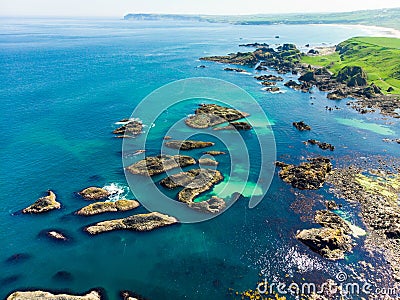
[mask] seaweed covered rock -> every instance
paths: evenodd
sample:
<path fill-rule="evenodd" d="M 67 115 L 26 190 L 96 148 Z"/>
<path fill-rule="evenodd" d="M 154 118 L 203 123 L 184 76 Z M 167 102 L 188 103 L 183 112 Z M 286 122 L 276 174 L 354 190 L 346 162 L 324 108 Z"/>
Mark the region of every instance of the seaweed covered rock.
<path fill-rule="evenodd" d="M 178 155 L 170 156 L 172 155 L 159 155 L 152 157 L 148 157 L 133 164 L 127 167 L 126 166 L 126 170 L 133 174 L 141 175 L 146 176 L 151 176 L 163 173 L 164 172 L 178 167 L 182 168 L 186 166 L 196 164 L 196 160 L 190 156 Z"/>
<path fill-rule="evenodd" d="M 77 193 L 85 199 L 88 200 L 99 200 L 104 199 L 110 196 L 111 194 L 110 192 L 102 188 L 96 187 L 89 187 Z"/>
<path fill-rule="evenodd" d="M 58 209 L 62 208 L 60 203 L 56 201 L 56 197 L 55 193 L 49 190 L 48 192 L 48 196 L 42 197 L 38 199 L 38 200 L 28 207 L 22 210 L 22 213 L 27 214 L 35 214 L 47 212 L 51 210 Z"/>
<path fill-rule="evenodd" d="M 200 60 L 210 61 L 224 63 L 240 65 L 247 65 L 252 66 L 256 64 L 258 60 L 254 53 L 252 52 L 236 52 L 238 53 L 233 53 L 228 55 L 222 56 L 201 57 Z"/>
<path fill-rule="evenodd" d="M 199 141 L 187 140 L 171 140 L 163 144 L 167 147 L 175 149 L 184 150 L 189 150 L 201 148 L 210 147 L 214 145 L 216 143 L 210 142 Z"/>
<path fill-rule="evenodd" d="M 220 127 L 216 127 L 212 129 L 215 130 L 245 130 L 243 131 L 251 130 L 252 128 L 252 127 L 249 123 L 245 122 L 230 122 L 229 125 Z"/>
<path fill-rule="evenodd" d="M 331 172 L 332 168 L 332 164 L 328 158 L 320 157 L 315 158 L 311 158 L 308 162 L 304 162 L 297 166 L 295 165 L 280 163 L 276 163 L 277 166 L 281 168 L 279 175 L 282 180 L 290 184 L 294 187 L 303 190 L 314 190 L 318 189 L 322 187 L 326 180 L 327 175 Z"/>
<path fill-rule="evenodd" d="M 321 142 L 317 140 L 313 139 L 310 139 L 306 142 L 312 145 L 316 145 L 323 150 L 327 150 L 334 151 L 335 147 L 332 144 L 324 142 Z"/>
<path fill-rule="evenodd" d="M 196 110 L 194 115 L 188 117 L 184 122 L 189 126 L 195 128 L 207 128 L 222 123 L 235 121 L 243 118 L 249 116 L 249 114 L 244 112 L 239 111 L 235 109 L 214 104 L 201 104 Z"/>
<path fill-rule="evenodd" d="M 140 204 L 135 200 L 130 200 L 123 199 L 113 202 L 99 202 L 93 203 L 80 209 L 75 213 L 78 215 L 88 216 L 95 215 L 107 212 L 128 211 L 137 208 Z"/>
<path fill-rule="evenodd" d="M 129 217 L 121 219 L 110 220 L 97 223 L 86 228 L 85 227 L 85 231 L 92 235 L 110 231 L 120 230 L 143 231 L 150 231 L 162 227 L 174 224 L 178 222 L 176 218 L 157 212 L 153 212 L 151 213 L 133 215 Z"/>

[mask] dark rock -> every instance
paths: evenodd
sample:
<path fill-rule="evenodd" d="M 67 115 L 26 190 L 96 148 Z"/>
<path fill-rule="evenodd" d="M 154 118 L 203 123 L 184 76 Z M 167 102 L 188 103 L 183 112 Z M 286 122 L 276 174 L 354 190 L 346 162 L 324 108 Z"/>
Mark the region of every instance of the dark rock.
<path fill-rule="evenodd" d="M 348 224 L 338 215 L 330 211 L 326 210 L 317 210 L 315 216 L 315 222 L 319 224 L 324 227 L 335 229 L 342 229 L 344 233 L 349 234 L 351 234 L 351 230 Z"/>
<path fill-rule="evenodd" d="M 393 87 L 389 87 L 387 90 L 388 93 L 392 92 L 393 90 L 394 92 L 394 88 Z"/>
<path fill-rule="evenodd" d="M 319 53 L 319 51 L 314 49 L 310 49 L 307 53 L 309 55 L 318 55 Z"/>
<path fill-rule="evenodd" d="M 239 47 L 254 47 L 258 48 L 263 47 L 268 47 L 270 46 L 266 43 L 261 43 L 256 42 L 256 43 L 240 44 Z"/>
<path fill-rule="evenodd" d="M 298 78 L 299 81 L 310 82 L 315 82 L 316 80 L 315 74 L 314 71 L 309 71 L 305 73 Z"/>
<path fill-rule="evenodd" d="M 311 158 L 308 162 L 304 162 L 297 166 L 288 164 L 275 164 L 279 167 L 281 167 L 279 174 L 280 178 L 287 183 L 289 183 L 294 187 L 303 190 L 305 189 L 310 190 L 314 190 L 318 189 L 322 187 L 326 180 L 327 175 L 331 172 L 332 168 L 332 164 L 328 158 L 320 157 L 315 158 Z"/>
<path fill-rule="evenodd" d="M 245 122 L 232 122 L 228 124 L 230 125 L 220 127 L 216 127 L 212 129 L 215 130 L 251 130 L 252 128 L 252 127 L 249 123 Z"/>
<path fill-rule="evenodd" d="M 159 174 L 172 169 L 180 167 L 181 168 L 191 165 L 196 164 L 196 160 L 189 156 L 179 155 L 172 156 L 170 155 L 159 155 L 154 157 L 148 157 L 133 164 L 127 167 L 126 166 L 126 170 L 133 174 L 141 175 L 146 176 L 151 176 Z"/>
<path fill-rule="evenodd" d="M 85 231 L 92 235 L 110 231 L 120 230 L 143 231 L 150 231 L 162 227 L 178 223 L 178 221 L 176 218 L 156 212 L 150 213 L 133 215 L 127 218 L 111 220 L 100 222 L 85 228 Z"/>
<path fill-rule="evenodd" d="M 43 197 L 38 199 L 35 203 L 28 207 L 22 210 L 22 213 L 27 214 L 35 214 L 47 212 L 51 210 L 58 209 L 62 208 L 60 203 L 56 201 L 56 196 L 53 192 L 49 190 L 48 192 L 48 196 Z"/>
<path fill-rule="evenodd" d="M 108 197 L 112 194 L 106 190 L 102 188 L 96 187 L 89 187 L 77 193 L 81 196 L 86 200 L 100 200 Z"/>
<path fill-rule="evenodd" d="M 329 93 L 328 92 L 327 98 L 331 100 L 341 100 L 349 96 L 348 95 L 343 89 L 338 89 Z"/>
<path fill-rule="evenodd" d="M 165 143 L 165 146 L 170 148 L 182 150 L 189 150 L 208 147 L 214 146 L 215 143 L 211 142 L 198 141 L 186 140 L 172 140 Z"/>
<path fill-rule="evenodd" d="M 350 87 L 364 86 L 367 85 L 367 75 L 365 71 L 360 67 L 356 66 L 345 66 L 339 71 L 337 77 L 336 75 L 336 80 L 339 82 L 345 83 Z"/>
<path fill-rule="evenodd" d="M 272 81 L 263 81 L 260 83 L 264 86 L 269 86 L 276 85 L 276 82 Z"/>
<path fill-rule="evenodd" d="M 317 145 L 323 150 L 327 150 L 329 149 L 330 151 L 334 151 L 335 147 L 334 146 L 330 144 L 325 142 L 321 142 L 314 139 L 310 139 L 306 142 L 313 145 Z"/>
<path fill-rule="evenodd" d="M 298 122 L 293 122 L 293 126 L 300 131 L 307 131 L 311 130 L 311 127 L 305 123 L 303 122 L 305 121 L 302 121 Z"/>
<path fill-rule="evenodd" d="M 12 275 L 1 279 L 0 281 L 0 285 L 3 287 L 7 285 L 13 284 L 14 283 L 20 280 L 22 276 L 20 275 Z"/>
<path fill-rule="evenodd" d="M 262 90 L 264 90 L 268 92 L 269 92 L 273 93 L 278 92 L 280 91 L 279 87 L 267 87 Z"/>
<path fill-rule="evenodd" d="M 235 53 L 237 54 L 232 54 L 224 56 L 201 57 L 200 60 L 211 61 L 223 63 L 233 64 L 240 65 L 247 65 L 252 66 L 256 64 L 258 60 L 254 54 L 255 53 L 249 52 L 244 53 L 240 52 Z"/>
<path fill-rule="evenodd" d="M 339 209 L 339 207 L 334 200 L 327 200 L 324 202 L 327 209 L 330 210 L 335 210 Z"/>

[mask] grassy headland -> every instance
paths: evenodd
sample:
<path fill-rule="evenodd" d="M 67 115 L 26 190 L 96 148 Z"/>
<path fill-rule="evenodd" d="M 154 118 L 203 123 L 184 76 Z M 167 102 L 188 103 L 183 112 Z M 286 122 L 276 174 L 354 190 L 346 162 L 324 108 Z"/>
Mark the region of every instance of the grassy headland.
<path fill-rule="evenodd" d="M 380 87 L 385 94 L 391 86 L 394 90 L 389 94 L 400 94 L 400 39 L 395 38 L 373 37 L 354 37 L 340 43 L 336 48 L 335 53 L 326 55 L 306 56 L 302 56 L 302 62 L 316 66 L 323 66 L 327 68 L 336 75 L 340 69 L 346 66 L 357 66 L 361 67 L 366 71 L 368 79 L 368 83 L 373 83 Z"/>

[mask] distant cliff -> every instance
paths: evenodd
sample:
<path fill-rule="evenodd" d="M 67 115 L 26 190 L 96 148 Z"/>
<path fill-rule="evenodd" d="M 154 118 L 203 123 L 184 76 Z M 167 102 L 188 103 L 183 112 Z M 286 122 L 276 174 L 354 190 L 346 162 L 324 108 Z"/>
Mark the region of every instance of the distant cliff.
<path fill-rule="evenodd" d="M 124 17 L 125 20 L 164 20 L 187 21 L 202 21 L 216 23 L 228 23 L 242 25 L 257 25 L 280 24 L 351 24 L 372 25 L 400 29 L 400 8 L 392 8 L 390 9 L 368 10 L 361 10 L 352 12 L 332 13 L 318 13 L 296 14 L 278 14 L 236 15 L 225 16 L 197 15 L 163 14 L 129 14 Z M 360 7 L 363 5 L 360 2 Z"/>

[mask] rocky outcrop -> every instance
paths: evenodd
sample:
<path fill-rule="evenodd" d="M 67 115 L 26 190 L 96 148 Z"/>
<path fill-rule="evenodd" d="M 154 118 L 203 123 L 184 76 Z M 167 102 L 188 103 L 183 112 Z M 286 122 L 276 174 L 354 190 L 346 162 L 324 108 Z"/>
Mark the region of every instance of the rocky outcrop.
<path fill-rule="evenodd" d="M 136 208 L 140 206 L 140 204 L 135 200 L 129 200 L 121 199 L 123 200 L 118 200 L 114 202 L 96 202 L 84 207 L 76 212 L 77 215 L 89 216 L 109 212 L 128 211 Z"/>
<path fill-rule="evenodd" d="M 311 158 L 308 162 L 304 162 L 297 166 L 283 163 L 279 162 L 276 163 L 276 166 L 280 167 L 279 175 L 282 180 L 290 184 L 294 187 L 303 190 L 314 190 L 318 189 L 322 187 L 326 180 L 327 175 L 331 172 L 332 168 L 332 164 L 328 158 L 320 157 L 315 158 Z"/>
<path fill-rule="evenodd" d="M 118 230 L 145 231 L 150 231 L 162 227 L 178 223 L 178 221 L 176 218 L 156 212 L 150 213 L 133 215 L 129 217 L 121 219 L 110 220 L 97 223 L 86 228 L 85 227 L 85 231 L 92 235 L 100 234 L 100 233 Z"/>
<path fill-rule="evenodd" d="M 125 122 L 127 123 L 118 128 L 113 131 L 113 133 L 121 136 L 128 137 L 134 137 L 142 133 L 143 127 L 143 125 L 141 121 L 135 120 L 126 119 L 119 121 L 121 122 Z"/>
<path fill-rule="evenodd" d="M 226 204 L 224 200 L 218 197 L 214 196 L 211 197 L 211 198 L 205 201 L 197 202 L 193 202 L 189 203 L 189 207 L 196 210 L 206 213 L 218 213 L 225 209 L 226 208 Z"/>
<path fill-rule="evenodd" d="M 219 162 L 213 159 L 209 158 L 200 158 L 199 160 L 199 164 L 205 166 L 216 166 L 220 163 Z"/>
<path fill-rule="evenodd" d="M 352 240 L 350 236 L 343 233 L 343 231 L 339 229 L 326 228 L 318 228 L 306 229 L 301 231 L 296 234 L 296 238 L 302 242 L 316 252 L 328 259 L 333 260 L 343 259 L 346 252 L 350 252 L 352 249 Z"/>
<path fill-rule="evenodd" d="M 328 259 L 332 260 L 343 259 L 345 253 L 351 251 L 354 243 L 350 235 L 351 234 L 351 230 L 349 226 L 341 217 L 334 213 L 326 210 L 317 211 L 314 219 L 316 223 L 320 224 L 323 228 L 313 228 L 300 231 L 296 234 L 296 238 L 298 239 L 308 246 L 313 250 Z"/>
<path fill-rule="evenodd" d="M 163 173 L 164 172 L 178 167 L 182 168 L 186 166 L 196 164 L 196 160 L 189 156 L 179 155 L 173 155 L 175 156 L 167 155 L 159 155 L 152 157 L 148 157 L 133 164 L 127 167 L 126 166 L 126 170 L 133 174 L 141 175 L 146 176 L 151 176 Z"/>
<path fill-rule="evenodd" d="M 305 82 L 301 83 L 298 83 L 292 80 L 290 80 L 283 85 L 292 89 L 297 90 L 304 92 L 309 92 L 311 87 L 310 83 Z"/>
<path fill-rule="evenodd" d="M 104 199 L 110 196 L 112 194 L 106 190 L 102 188 L 96 187 L 89 187 L 77 193 L 81 196 L 86 200 L 99 200 Z"/>
<path fill-rule="evenodd" d="M 366 86 L 367 84 L 367 76 L 366 72 L 360 67 L 356 66 L 349 67 L 351 66 L 344 66 L 338 73 L 335 79 L 339 82 L 347 84 L 347 86 L 351 87 Z"/>
<path fill-rule="evenodd" d="M 189 150 L 201 148 L 210 147 L 215 145 L 215 143 L 211 142 L 198 141 L 188 140 L 171 140 L 163 144 L 167 147 L 175 149 L 184 150 Z"/>
<path fill-rule="evenodd" d="M 122 291 L 121 290 L 120 295 L 122 299 L 123 300 L 146 300 L 146 298 L 142 297 L 142 296 L 130 291 Z"/>
<path fill-rule="evenodd" d="M 203 204 L 198 204 L 199 202 L 194 202 L 194 200 L 198 195 L 211 189 L 214 185 L 223 180 L 223 176 L 218 170 L 206 169 L 193 169 L 186 172 L 181 172 L 167 177 L 160 181 L 160 184 L 165 187 L 170 189 L 174 189 L 178 187 L 183 187 L 183 189 L 179 192 L 177 197 L 180 202 L 186 203 L 189 207 L 207 211 L 207 207 L 210 208 L 209 212 L 215 213 L 216 207 L 225 207 L 220 200 L 221 200 L 225 203 L 222 199 L 216 198 L 212 198 L 208 200 Z"/>
<path fill-rule="evenodd" d="M 195 128 L 206 128 L 211 127 L 218 124 L 235 121 L 244 118 L 250 115 L 232 108 L 222 106 L 215 104 L 201 104 L 196 110 L 194 115 L 188 117 L 184 122 L 189 126 Z"/>
<path fill-rule="evenodd" d="M 240 52 L 236 52 L 238 53 L 234 53 L 224 56 L 217 56 L 205 57 L 201 57 L 200 60 L 211 61 L 215 62 L 232 64 L 241 65 L 246 65 L 253 66 L 259 61 L 253 52 L 246 52 L 244 53 Z"/>
<path fill-rule="evenodd" d="M 294 127 L 300 131 L 307 131 L 311 130 L 311 127 L 308 125 L 303 121 L 298 121 L 300 122 L 294 122 L 292 123 Z"/>
<path fill-rule="evenodd" d="M 272 86 L 274 87 L 267 87 L 262 90 L 269 92 L 274 93 L 281 91 L 280 90 L 280 88 L 278 87 Z"/>
<path fill-rule="evenodd" d="M 65 294 L 53 294 L 49 292 L 43 291 L 16 291 L 7 297 L 7 300 L 101 300 L 102 298 L 100 292 L 96 291 L 91 291 L 86 294 L 81 296 L 77 296 Z"/>
<path fill-rule="evenodd" d="M 272 81 L 263 81 L 262 80 L 261 85 L 266 86 L 271 86 L 276 85 L 276 82 Z"/>
<path fill-rule="evenodd" d="M 252 128 L 252 127 L 249 123 L 245 122 L 230 122 L 229 125 L 220 127 L 216 127 L 212 129 L 215 130 L 251 130 Z"/>
<path fill-rule="evenodd" d="M 313 139 L 309 139 L 306 143 L 308 143 L 312 145 L 316 145 L 323 150 L 327 150 L 334 151 L 335 147 L 331 144 L 325 142 L 321 142 L 317 140 Z"/>
<path fill-rule="evenodd" d="M 22 213 L 27 214 L 35 214 L 47 212 L 55 209 L 59 209 L 61 208 L 61 204 L 60 203 L 56 201 L 56 196 L 53 192 L 49 190 L 48 192 L 48 196 L 42 197 L 40 198 L 30 206 L 22 210 Z"/>
<path fill-rule="evenodd" d="M 213 150 L 211 151 L 207 151 L 203 152 L 203 154 L 207 154 L 213 156 L 223 155 L 227 153 L 222 151 L 217 151 Z"/>

